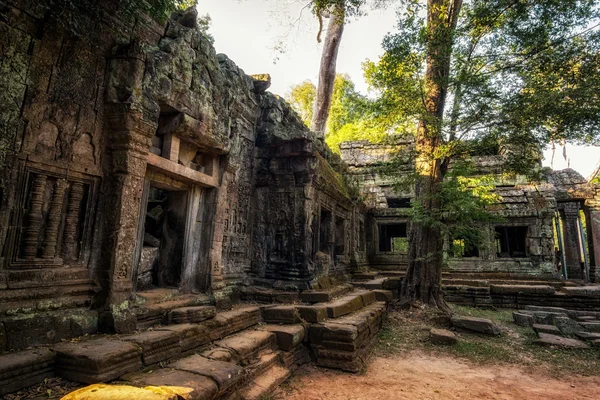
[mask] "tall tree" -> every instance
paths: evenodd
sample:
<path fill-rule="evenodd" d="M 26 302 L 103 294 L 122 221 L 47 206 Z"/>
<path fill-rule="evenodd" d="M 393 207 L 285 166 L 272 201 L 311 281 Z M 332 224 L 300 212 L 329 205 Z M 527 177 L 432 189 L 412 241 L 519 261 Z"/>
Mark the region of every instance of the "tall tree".
<path fill-rule="evenodd" d="M 449 171 L 449 162 L 469 158 L 469 145 L 494 142 L 506 148 L 507 170 L 526 171 L 539 162 L 539 149 L 545 142 L 566 140 L 591 143 L 599 140 L 600 115 L 599 80 L 600 19 L 596 0 L 500 0 L 493 2 L 475 0 L 427 0 L 425 19 L 418 1 L 409 1 L 399 22 L 400 32 L 385 39 L 386 52 L 378 63 L 366 65 L 370 81 L 382 93 L 377 103 L 391 115 L 387 120 L 396 124 L 402 120 L 416 120 L 418 124 L 415 140 L 415 217 L 410 231 L 409 266 L 402 290 L 402 300 L 409 302 L 417 301 L 445 308 L 441 290 L 441 270 L 443 262 L 443 234 L 452 205 L 447 191 L 452 187 L 469 192 L 468 187 L 457 185 L 456 167 Z M 453 105 L 446 110 L 447 98 Z"/>
<path fill-rule="evenodd" d="M 314 107 L 311 124 L 310 128 L 324 137 L 328 117 L 330 111 L 336 73 L 336 65 L 338 53 L 344 29 L 345 19 L 345 6 L 342 1 L 329 7 L 330 10 L 323 8 L 316 1 L 315 8 L 315 13 L 321 22 L 325 15 L 329 15 L 329 22 L 326 34 L 321 57 L 318 84 L 314 103 Z"/>

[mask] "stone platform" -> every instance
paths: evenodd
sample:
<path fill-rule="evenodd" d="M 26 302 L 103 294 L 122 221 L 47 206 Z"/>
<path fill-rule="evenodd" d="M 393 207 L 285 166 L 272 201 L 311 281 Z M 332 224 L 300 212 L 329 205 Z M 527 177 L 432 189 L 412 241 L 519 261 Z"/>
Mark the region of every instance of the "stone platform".
<path fill-rule="evenodd" d="M 327 302 L 266 305 L 238 304 L 230 311 L 216 312 L 214 307 L 203 305 L 189 305 L 191 299 L 149 299 L 145 305 L 156 311 L 151 320 L 164 321 L 167 325 L 155 325 L 131 335 L 93 335 L 63 343 L 50 348 L 14 353 L 0 356 L 0 373 L 1 393 L 9 393 L 41 382 L 44 378 L 54 376 L 85 384 L 113 383 L 94 387 L 94 395 L 109 394 L 118 385 L 139 394 L 154 387 L 183 389 L 190 399 L 236 398 L 243 399 L 257 399 L 271 391 L 291 375 L 301 365 L 313 360 L 320 366 L 356 372 L 363 368 L 366 359 L 374 344 L 386 310 L 386 302 L 377 301 L 381 293 L 362 289 L 350 292 L 345 288 L 328 292 L 343 295 Z M 72 394 L 72 400 L 91 392 L 83 390 Z M 203 321 L 174 323 L 180 319 Z"/>

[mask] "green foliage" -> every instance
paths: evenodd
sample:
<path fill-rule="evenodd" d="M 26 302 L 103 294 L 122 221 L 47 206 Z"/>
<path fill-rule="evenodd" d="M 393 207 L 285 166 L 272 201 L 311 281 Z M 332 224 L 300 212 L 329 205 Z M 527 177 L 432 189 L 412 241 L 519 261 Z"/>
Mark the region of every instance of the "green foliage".
<path fill-rule="evenodd" d="M 331 107 L 326 130 L 325 141 L 334 152 L 339 153 L 339 144 L 345 141 L 360 140 L 369 140 L 373 142 L 379 142 L 387 136 L 386 132 L 376 120 L 371 108 L 372 101 L 356 91 L 354 83 L 350 79 L 348 75 L 337 74 L 335 80 Z M 310 81 L 305 81 L 293 87 L 286 98 L 308 127 L 311 123 L 316 92 L 315 85 Z"/>
<path fill-rule="evenodd" d="M 114 7 L 104 2 L 99 2 L 95 0 L 46 0 L 39 3 L 45 8 L 48 19 L 53 20 L 62 28 L 75 36 L 85 36 L 90 34 L 90 30 L 96 26 L 98 21 L 103 20 L 108 12 L 112 11 Z M 129 19 L 134 19 L 143 14 L 147 15 L 156 20 L 162 22 L 173 12 L 180 9 L 185 9 L 195 5 L 197 0 L 122 0 L 118 2 L 120 17 L 124 23 Z"/>

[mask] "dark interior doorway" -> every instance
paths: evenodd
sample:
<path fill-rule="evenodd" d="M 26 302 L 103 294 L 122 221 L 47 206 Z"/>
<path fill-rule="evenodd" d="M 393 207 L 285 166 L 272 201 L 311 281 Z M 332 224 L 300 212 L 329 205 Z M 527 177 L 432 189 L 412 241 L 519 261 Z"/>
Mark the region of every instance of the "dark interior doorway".
<path fill-rule="evenodd" d="M 138 271 L 137 290 L 145 290 L 157 287 L 167 288 L 180 286 L 181 279 L 187 206 L 187 191 L 171 191 L 150 187 L 144 226 L 143 247 Z"/>
<path fill-rule="evenodd" d="M 396 224 L 379 224 L 379 252 L 393 252 L 402 253 L 406 252 L 408 248 L 407 227 L 407 223 L 400 223 Z"/>
<path fill-rule="evenodd" d="M 512 227 L 495 227 L 497 254 L 498 258 L 503 258 L 526 257 L 526 241 L 528 230 L 528 226 L 516 226 Z"/>

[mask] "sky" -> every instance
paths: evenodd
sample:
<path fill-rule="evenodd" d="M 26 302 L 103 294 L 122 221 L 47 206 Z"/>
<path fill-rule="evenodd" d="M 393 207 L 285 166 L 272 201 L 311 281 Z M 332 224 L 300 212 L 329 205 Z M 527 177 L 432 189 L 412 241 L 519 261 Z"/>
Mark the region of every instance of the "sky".
<path fill-rule="evenodd" d="M 215 46 L 217 53 L 224 53 L 248 74 L 270 73 L 272 80 L 270 91 L 284 97 L 293 86 L 306 80 L 312 80 L 316 85 L 322 46 L 316 40 L 318 24 L 308 9 L 302 9 L 310 0 L 198 0 L 198 10 L 200 15 L 209 14 L 212 20 L 209 31 L 215 39 Z M 337 60 L 337 72 L 348 74 L 360 92 L 367 94 L 368 89 L 362 74 L 362 63 L 368 59 L 376 61 L 383 52 L 381 43 L 386 33 L 393 32 L 396 25 L 395 11 L 391 9 L 370 11 L 368 15 L 357 19 L 351 19 L 345 28 Z M 583 147 L 567 144 L 567 161 L 563 157 L 563 148 L 557 147 L 552 165 L 552 149 L 547 149 L 544 153 L 544 165 L 559 169 L 571 167 L 587 178 L 594 170 L 600 161 L 600 147 Z"/>

